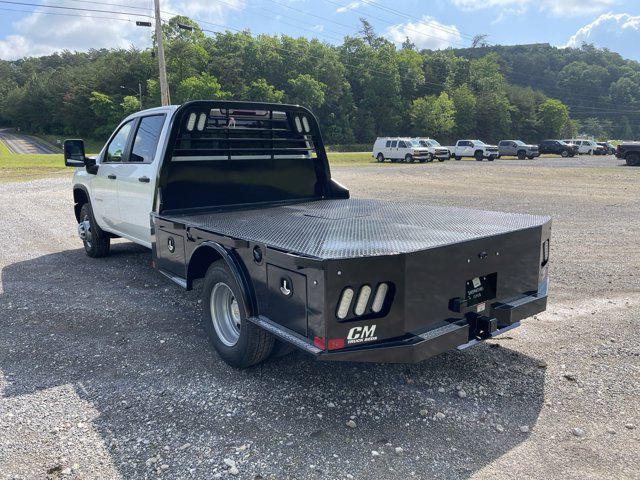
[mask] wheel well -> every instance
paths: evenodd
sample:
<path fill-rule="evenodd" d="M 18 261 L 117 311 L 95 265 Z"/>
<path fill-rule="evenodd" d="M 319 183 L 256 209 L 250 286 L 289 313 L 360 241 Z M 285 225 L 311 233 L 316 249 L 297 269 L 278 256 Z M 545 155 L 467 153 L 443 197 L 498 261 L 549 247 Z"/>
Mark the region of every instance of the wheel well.
<path fill-rule="evenodd" d="M 204 278 L 208 269 L 213 262 L 222 259 L 222 255 L 212 247 L 204 245 L 197 249 L 190 258 L 187 270 L 187 281 L 190 285 L 196 279 Z"/>
<path fill-rule="evenodd" d="M 475 156 L 479 153 L 483 155 L 484 155 L 483 151 L 481 150 L 477 150 L 474 152 L 474 156 Z"/>
<path fill-rule="evenodd" d="M 82 207 L 85 203 L 89 203 L 89 199 L 87 193 L 81 188 L 76 188 L 73 190 L 74 204 L 74 210 L 76 219 L 79 223 L 80 215 L 80 211 Z"/>
<path fill-rule="evenodd" d="M 526 153 L 526 150 L 521 149 L 517 151 L 518 154 L 522 153 L 526 155 L 527 151 Z"/>

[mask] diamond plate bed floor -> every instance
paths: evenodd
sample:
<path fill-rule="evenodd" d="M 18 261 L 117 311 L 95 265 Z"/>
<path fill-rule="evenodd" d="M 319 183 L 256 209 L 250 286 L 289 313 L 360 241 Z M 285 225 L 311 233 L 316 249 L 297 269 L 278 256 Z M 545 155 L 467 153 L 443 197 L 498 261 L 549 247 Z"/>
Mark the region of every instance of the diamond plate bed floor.
<path fill-rule="evenodd" d="M 290 205 L 196 214 L 160 215 L 161 218 L 231 237 L 264 244 L 288 252 L 324 259 L 334 259 L 389 255 L 417 251 L 540 226 L 549 221 L 550 217 L 506 213 L 421 204 L 395 203 L 376 200 L 356 199 L 314 201 Z"/>

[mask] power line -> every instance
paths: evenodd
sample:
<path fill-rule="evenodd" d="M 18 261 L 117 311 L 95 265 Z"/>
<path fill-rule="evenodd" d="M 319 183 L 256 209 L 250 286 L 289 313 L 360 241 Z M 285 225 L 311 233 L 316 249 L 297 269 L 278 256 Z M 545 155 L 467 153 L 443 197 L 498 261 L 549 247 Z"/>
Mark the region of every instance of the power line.
<path fill-rule="evenodd" d="M 6 8 L 0 8 L 0 11 L 6 11 L 15 12 L 36 14 L 43 15 L 64 16 L 69 17 L 76 17 L 98 19 L 125 21 L 133 23 L 135 22 L 134 20 L 114 17 L 99 16 L 95 16 L 82 14 L 64 13 L 58 12 L 47 12 L 28 10 L 21 10 Z"/>
<path fill-rule="evenodd" d="M 98 13 L 106 13 L 126 15 L 136 16 L 140 17 L 153 18 L 149 15 L 129 12 L 125 12 L 108 10 L 93 9 L 77 7 L 60 6 L 39 4 L 23 2 L 19 2 L 8 0 L 0 0 L 0 3 L 7 4 L 30 6 L 42 8 L 48 8 L 68 10 L 77 11 L 82 11 Z"/>
<path fill-rule="evenodd" d="M 416 20 L 416 16 L 376 3 L 370 0 L 361 0 L 363 4 L 390 13 L 415 21 Z M 472 35 L 461 32 L 456 28 L 447 27 L 446 25 L 431 25 L 432 28 L 449 33 L 459 34 L 460 36 L 468 38 L 470 40 L 474 40 L 474 35 Z M 346 8 L 349 6 L 332 1 L 326 0 L 327 2 L 342 8 Z M 349 10 L 355 11 L 358 7 L 353 8 Z"/>

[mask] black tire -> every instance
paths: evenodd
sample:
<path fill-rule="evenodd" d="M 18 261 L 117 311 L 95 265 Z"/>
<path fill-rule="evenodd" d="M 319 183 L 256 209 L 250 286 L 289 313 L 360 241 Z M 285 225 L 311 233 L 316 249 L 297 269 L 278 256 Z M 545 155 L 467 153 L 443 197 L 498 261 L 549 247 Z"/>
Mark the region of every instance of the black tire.
<path fill-rule="evenodd" d="M 288 355 L 294 352 L 297 349 L 291 344 L 275 338 L 273 348 L 269 357 L 274 359 L 283 357 Z"/>
<path fill-rule="evenodd" d="M 458 156 L 454 156 L 454 158 L 456 161 L 460 161 L 462 157 Z"/>
<path fill-rule="evenodd" d="M 427 151 L 426 158 L 426 162 L 433 162 L 433 160 L 434 158 L 432 153 L 428 152 Z"/>
<path fill-rule="evenodd" d="M 496 158 L 496 157 L 491 155 L 488 157 L 488 161 L 493 162 Z"/>
<path fill-rule="evenodd" d="M 518 159 L 523 160 L 526 158 L 526 152 L 523 150 L 519 150 L 517 153 L 517 155 Z"/>
<path fill-rule="evenodd" d="M 396 163 L 397 161 L 397 159 L 393 158 L 391 159 L 390 160 L 391 163 Z"/>
<path fill-rule="evenodd" d="M 405 163 L 414 163 L 415 159 L 414 158 L 411 154 L 406 154 L 404 158 Z"/>
<path fill-rule="evenodd" d="M 107 233 L 101 230 L 97 224 L 93 215 L 92 209 L 90 203 L 86 203 L 82 205 L 80 212 L 80 222 L 79 231 L 84 231 L 84 238 L 81 237 L 83 241 L 85 251 L 88 256 L 92 258 L 98 258 L 108 256 L 110 249 L 110 238 Z"/>
<path fill-rule="evenodd" d="M 625 159 L 628 166 L 640 166 L 640 154 L 636 153 L 631 153 L 627 155 Z"/>
<path fill-rule="evenodd" d="M 561 157 L 566 158 L 569 156 L 570 152 L 566 150 L 562 150 L 560 153 Z"/>
<path fill-rule="evenodd" d="M 535 158 L 535 157 L 534 155 L 530 155 L 526 157 L 530 160 L 531 160 Z"/>
<path fill-rule="evenodd" d="M 218 260 L 209 267 L 205 276 L 202 294 L 202 300 L 204 312 L 204 328 L 208 335 L 211 342 L 222 359 L 228 364 L 236 368 L 246 368 L 257 364 L 265 360 L 271 354 L 274 344 L 274 336 L 247 320 L 248 312 L 242 300 L 243 296 L 239 286 L 226 263 L 222 260 Z M 239 335 L 235 343 L 231 345 L 226 344 L 216 329 L 212 316 L 211 297 L 217 284 L 225 285 L 230 289 L 238 304 L 240 320 Z"/>
<path fill-rule="evenodd" d="M 443 162 L 447 159 L 443 157 L 442 157 L 438 157 L 438 160 L 439 162 Z"/>
<path fill-rule="evenodd" d="M 480 163 L 483 159 L 483 155 L 482 151 L 479 150 L 474 153 L 474 157 L 476 161 L 480 161 Z"/>
<path fill-rule="evenodd" d="M 379 153 L 376 158 L 378 163 L 383 163 L 385 159 L 384 155 L 381 153 Z"/>

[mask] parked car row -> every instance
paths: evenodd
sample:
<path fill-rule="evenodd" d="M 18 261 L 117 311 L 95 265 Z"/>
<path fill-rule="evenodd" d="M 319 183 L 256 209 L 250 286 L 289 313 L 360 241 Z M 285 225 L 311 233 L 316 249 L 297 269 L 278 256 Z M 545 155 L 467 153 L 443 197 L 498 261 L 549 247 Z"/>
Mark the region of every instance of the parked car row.
<path fill-rule="evenodd" d="M 550 139 L 541 141 L 539 145 L 527 144 L 520 140 L 502 140 L 496 145 L 489 145 L 480 140 L 458 140 L 454 146 L 441 146 L 436 140 L 428 138 L 393 137 L 379 137 L 374 144 L 372 155 L 379 162 L 390 161 L 394 163 L 400 161 L 411 163 L 417 161 L 424 163 L 437 159 L 442 162 L 450 158 L 457 160 L 464 158 L 473 158 L 478 161 L 487 160 L 491 161 L 503 157 L 512 156 L 521 159 L 533 159 L 543 154 L 551 154 L 565 157 L 572 157 L 578 154 L 599 155 L 616 154 L 616 149 L 610 142 L 596 142 L 591 140 L 573 139 L 562 140 Z"/>
<path fill-rule="evenodd" d="M 435 140 L 428 138 L 390 137 L 378 137 L 375 142 L 372 155 L 381 163 L 387 160 L 393 163 L 400 161 L 411 163 L 418 161 L 421 163 L 427 162 L 431 162 L 435 159 L 442 162 L 450 158 L 450 151 L 445 147 L 443 147 Z"/>

